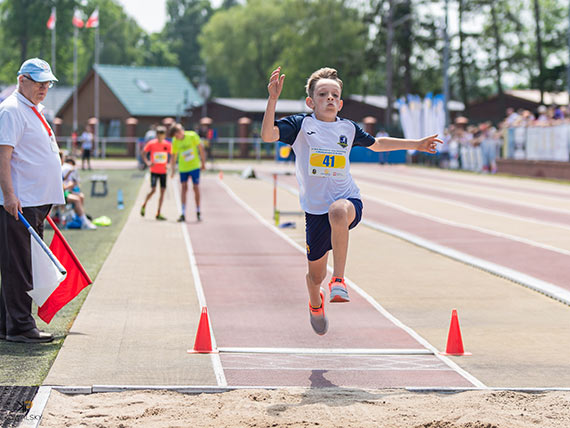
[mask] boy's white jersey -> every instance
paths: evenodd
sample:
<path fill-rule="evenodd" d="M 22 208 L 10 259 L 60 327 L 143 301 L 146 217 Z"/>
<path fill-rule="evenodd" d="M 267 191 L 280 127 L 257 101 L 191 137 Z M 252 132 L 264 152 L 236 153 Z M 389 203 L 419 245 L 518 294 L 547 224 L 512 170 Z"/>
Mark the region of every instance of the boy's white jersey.
<path fill-rule="evenodd" d="M 362 130 L 357 124 L 350 120 L 337 118 L 335 122 L 326 122 L 318 120 L 312 115 L 298 114 L 276 121 L 275 125 L 279 128 L 281 142 L 291 145 L 296 156 L 296 175 L 300 190 L 300 203 L 303 210 L 311 214 L 326 214 L 331 204 L 336 200 L 352 198 L 360 199 L 360 193 L 350 173 L 350 166 L 349 155 L 353 146 L 371 146 L 375 141 L 374 137 Z"/>

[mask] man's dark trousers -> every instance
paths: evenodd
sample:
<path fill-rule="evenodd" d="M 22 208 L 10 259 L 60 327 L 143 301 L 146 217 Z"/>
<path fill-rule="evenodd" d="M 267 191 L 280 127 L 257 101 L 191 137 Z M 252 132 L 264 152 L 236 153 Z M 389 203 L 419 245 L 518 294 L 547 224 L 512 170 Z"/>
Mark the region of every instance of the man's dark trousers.
<path fill-rule="evenodd" d="M 35 321 L 31 313 L 32 305 L 32 299 L 26 292 L 33 289 L 30 234 L 22 222 L 16 219 L 5 211 L 4 207 L 0 205 L 0 273 L 1 277 L 0 300 L 0 334 L 7 335 L 17 335 L 36 327 Z M 51 208 L 51 205 L 42 205 L 44 206 L 23 208 L 23 215 L 40 236 L 43 237 L 43 223 Z"/>

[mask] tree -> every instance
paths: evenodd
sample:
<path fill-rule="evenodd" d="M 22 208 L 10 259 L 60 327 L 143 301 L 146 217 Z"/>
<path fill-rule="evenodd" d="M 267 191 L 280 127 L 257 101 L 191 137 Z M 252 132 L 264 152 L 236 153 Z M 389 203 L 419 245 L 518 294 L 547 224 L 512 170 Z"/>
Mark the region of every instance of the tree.
<path fill-rule="evenodd" d="M 209 20 L 213 12 L 209 0 L 168 0 L 166 5 L 169 21 L 163 31 L 164 40 L 178 59 L 179 66 L 183 72 L 193 80 L 198 80 L 203 72 L 203 62 L 200 56 L 200 47 L 198 39 L 203 27 Z"/>
<path fill-rule="evenodd" d="M 366 42 L 366 29 L 357 11 L 345 6 L 341 0 L 324 0 L 316 2 L 309 0 L 286 0 L 282 2 L 275 0 L 250 0 L 244 5 L 236 6 L 230 9 L 217 11 L 205 27 L 200 37 L 202 56 L 211 75 L 226 79 L 230 96 L 263 97 L 267 95 L 267 80 L 272 69 L 280 64 L 288 78 L 284 88 L 283 97 L 292 98 L 303 98 L 306 78 L 315 70 L 324 66 L 336 67 L 345 82 L 345 94 L 357 87 L 356 81 L 362 74 L 364 62 L 362 56 Z"/>

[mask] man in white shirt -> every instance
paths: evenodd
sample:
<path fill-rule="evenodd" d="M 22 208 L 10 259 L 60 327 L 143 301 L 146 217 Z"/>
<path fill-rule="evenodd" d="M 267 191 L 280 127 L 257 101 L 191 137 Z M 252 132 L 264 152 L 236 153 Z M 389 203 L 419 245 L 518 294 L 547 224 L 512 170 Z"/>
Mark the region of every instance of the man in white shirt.
<path fill-rule="evenodd" d="M 38 331 L 31 312 L 32 300 L 27 292 L 33 289 L 30 236 L 25 226 L 18 219 L 18 212 L 22 213 L 33 228 L 42 236 L 44 221 L 53 204 L 64 204 L 59 148 L 53 132 L 41 112 L 44 107 L 39 103 L 44 100 L 48 90 L 56 79 L 48 63 L 37 57 L 24 62 L 18 72 L 18 85 L 17 90 L 0 104 L 0 273 L 1 277 L 0 300 L 0 339 L 16 342 L 30 343 L 47 342 L 53 340 L 53 335 Z"/>

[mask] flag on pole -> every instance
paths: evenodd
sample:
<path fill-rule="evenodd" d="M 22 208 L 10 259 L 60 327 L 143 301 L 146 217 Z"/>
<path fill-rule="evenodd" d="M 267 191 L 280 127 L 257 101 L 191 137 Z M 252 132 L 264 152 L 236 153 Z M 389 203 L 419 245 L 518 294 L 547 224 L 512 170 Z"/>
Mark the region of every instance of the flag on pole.
<path fill-rule="evenodd" d="M 50 245 L 50 249 L 61 263 L 67 272 L 67 276 L 52 293 L 38 309 L 38 315 L 44 322 L 49 323 L 58 311 L 77 296 L 85 287 L 92 283 L 92 281 L 86 272 L 71 248 L 51 218 L 48 215 L 47 220 L 55 232 Z"/>
<path fill-rule="evenodd" d="M 85 25 L 85 28 L 97 28 L 99 25 L 99 14 L 98 9 L 95 9 L 88 19 Z"/>
<path fill-rule="evenodd" d="M 83 21 L 81 12 L 77 9 L 76 10 L 75 8 L 74 13 L 72 20 L 72 24 L 77 28 L 83 28 L 84 24 L 84 21 Z"/>
<path fill-rule="evenodd" d="M 57 8 L 53 7 L 49 18 L 46 24 L 46 27 L 50 30 L 54 30 L 56 25 L 56 9 Z"/>
<path fill-rule="evenodd" d="M 43 305 L 48 298 L 58 286 L 60 282 L 64 280 L 66 276 L 66 271 L 60 263 L 22 214 L 19 211 L 18 215 L 21 222 L 27 229 L 30 234 L 31 262 L 32 266 L 32 273 L 33 289 L 27 292 L 37 304 L 39 306 Z"/>

